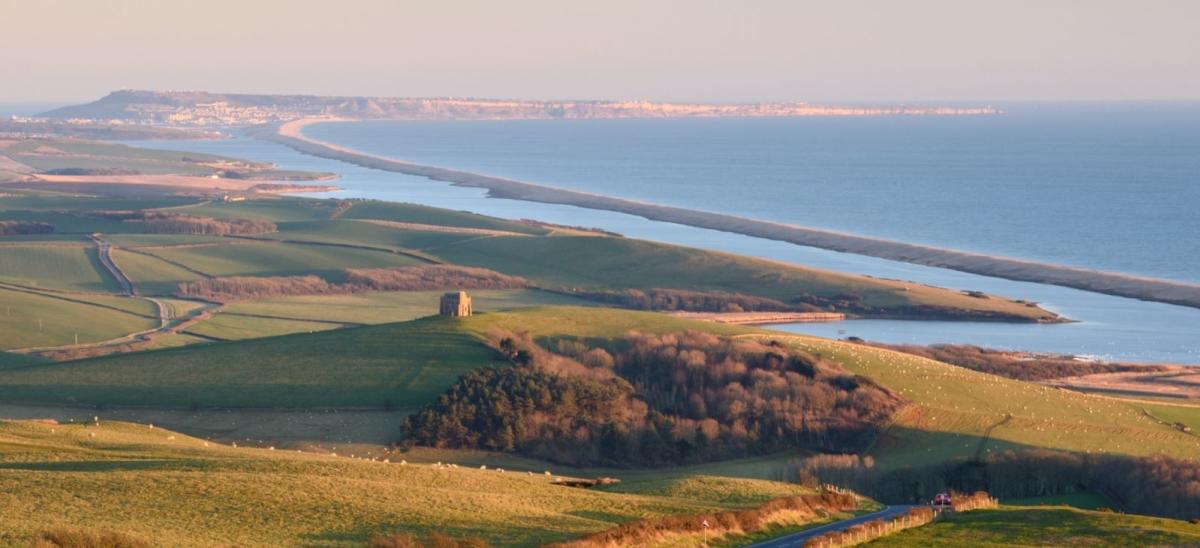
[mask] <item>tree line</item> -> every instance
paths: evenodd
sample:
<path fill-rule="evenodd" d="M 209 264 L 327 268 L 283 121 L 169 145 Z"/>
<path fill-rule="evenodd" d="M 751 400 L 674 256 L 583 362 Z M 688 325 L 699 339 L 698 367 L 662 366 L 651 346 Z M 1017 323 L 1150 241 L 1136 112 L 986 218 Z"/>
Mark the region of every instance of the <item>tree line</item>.
<path fill-rule="evenodd" d="M 277 225 L 270 221 L 262 219 L 228 218 L 216 218 L 165 211 L 141 210 L 137 211 L 110 211 L 96 212 L 95 216 L 112 220 L 141 223 L 149 233 L 158 233 L 206 235 L 224 236 L 271 233 L 277 231 Z"/>
<path fill-rule="evenodd" d="M 809 484 L 832 483 L 850 487 L 887 503 L 917 503 L 929 500 L 936 493 L 948 490 L 969 491 L 984 490 L 1001 499 L 1052 496 L 1083 492 L 1097 493 L 1108 497 L 1120 511 L 1182 519 L 1200 519 L 1200 463 L 1160 455 L 1141 457 L 1106 454 L 1083 454 L 1041 449 L 1030 449 L 992 454 L 981 459 L 957 460 L 926 466 L 884 471 L 877 470 L 870 458 L 854 455 L 820 456 L 801 460 L 793 464 L 791 480 Z"/>
<path fill-rule="evenodd" d="M 24 235 L 45 234 L 54 232 L 55 228 L 48 223 L 35 221 L 0 221 L 0 236 Z"/>
<path fill-rule="evenodd" d="M 841 365 L 779 344 L 731 339 L 698 332 L 652 335 L 633 333 L 602 347 L 561 339 L 551 352 L 534 343 L 528 335 L 494 332 L 489 337 L 497 351 L 515 366 L 484 368 L 465 375 L 431 405 L 407 418 L 401 431 L 404 444 L 506 451 L 572 465 L 657 466 L 710 461 L 791 449 L 854 451 L 864 448 L 903 400 L 870 380 L 847 372 Z"/>
<path fill-rule="evenodd" d="M 347 269 L 343 271 L 345 282 L 335 283 L 315 275 L 272 277 L 235 276 L 210 278 L 179 284 L 175 295 L 187 298 L 195 298 L 216 302 L 228 302 L 284 296 L 301 295 L 344 294 L 368 291 L 420 291 L 450 289 L 511 289 L 528 287 L 528 282 L 522 278 L 508 276 L 488 269 L 447 265 L 422 265 L 418 266 L 367 269 Z"/>

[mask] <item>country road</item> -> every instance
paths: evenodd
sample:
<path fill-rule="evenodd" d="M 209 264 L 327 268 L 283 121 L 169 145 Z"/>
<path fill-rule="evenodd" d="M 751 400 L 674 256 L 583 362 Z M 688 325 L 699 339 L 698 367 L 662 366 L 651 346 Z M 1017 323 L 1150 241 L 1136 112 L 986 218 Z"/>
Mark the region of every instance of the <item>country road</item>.
<path fill-rule="evenodd" d="M 805 542 L 812 538 L 826 533 L 843 530 L 855 525 L 875 520 L 885 520 L 902 514 L 915 507 L 911 505 L 898 505 L 894 506 L 887 506 L 877 512 L 859 516 L 809 529 L 785 536 L 751 545 L 750 548 L 798 548 L 803 547 Z"/>
<path fill-rule="evenodd" d="M 106 270 L 111 274 L 121 287 L 122 294 L 132 296 L 136 294 L 135 289 L 132 283 L 122 270 L 116 265 L 111 256 L 111 244 L 103 239 L 97 234 L 93 234 L 89 236 L 97 245 L 98 256 L 99 260 Z"/>

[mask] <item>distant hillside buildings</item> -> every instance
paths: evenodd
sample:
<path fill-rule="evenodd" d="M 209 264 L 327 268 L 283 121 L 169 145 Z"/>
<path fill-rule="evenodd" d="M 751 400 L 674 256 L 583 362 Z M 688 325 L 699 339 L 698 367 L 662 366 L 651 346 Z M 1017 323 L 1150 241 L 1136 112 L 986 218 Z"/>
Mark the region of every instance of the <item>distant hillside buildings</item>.
<path fill-rule="evenodd" d="M 467 317 L 472 315 L 472 302 L 470 296 L 465 292 L 459 291 L 446 293 L 441 297 L 440 302 L 439 314 L 442 316 L 461 317 Z"/>

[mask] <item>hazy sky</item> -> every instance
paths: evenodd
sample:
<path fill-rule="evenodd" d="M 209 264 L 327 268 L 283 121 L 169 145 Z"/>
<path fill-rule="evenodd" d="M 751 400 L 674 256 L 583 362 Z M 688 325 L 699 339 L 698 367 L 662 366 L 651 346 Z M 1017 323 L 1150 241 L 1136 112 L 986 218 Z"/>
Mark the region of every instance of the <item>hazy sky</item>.
<path fill-rule="evenodd" d="M 420 2 L 385 0 L 0 0 L 0 101 L 69 101 L 91 99 L 120 88 L 398 96 L 462 96 L 528 98 L 587 98 L 722 101 L 812 100 L 817 101 L 912 101 L 1048 99 L 1200 99 L 1200 0 L 931 0 L 727 1 L 431 0 Z"/>

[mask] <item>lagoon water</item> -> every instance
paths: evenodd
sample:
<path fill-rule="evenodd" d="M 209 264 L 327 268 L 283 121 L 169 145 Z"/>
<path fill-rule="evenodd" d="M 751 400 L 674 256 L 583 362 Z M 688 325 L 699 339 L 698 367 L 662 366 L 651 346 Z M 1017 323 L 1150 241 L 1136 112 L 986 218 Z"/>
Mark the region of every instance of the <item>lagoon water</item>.
<path fill-rule="evenodd" d="M 638 150 L 655 146 L 656 140 L 636 135 L 686 134 L 679 122 L 727 122 L 738 129 L 724 140 L 729 148 L 755 142 L 753 127 L 812 120 L 643 120 L 635 121 L 596 121 L 595 130 L 567 121 L 563 127 L 584 127 L 573 150 L 589 149 L 582 157 L 547 152 L 563 149 L 551 141 L 571 139 L 574 132 L 552 126 L 560 122 L 477 122 L 423 123 L 374 122 L 318 125 L 306 129 L 306 134 L 341 145 L 413 161 L 634 198 L 651 199 L 677 205 L 745 214 L 755 207 L 764 208 L 762 217 L 899 239 L 1190 280 L 1200 277 L 1196 238 L 1180 232 L 1171 236 L 1171 245 L 1152 242 L 1143 234 L 1084 237 L 1033 248 L 1028 254 L 1007 250 L 1033 235 L 1029 224 L 1041 221 L 1017 214 L 1016 202 L 1036 202 L 991 193 L 1009 204 L 1001 207 L 971 197 L 988 186 L 977 182 L 944 188 L 941 194 L 966 192 L 952 199 L 926 189 L 931 199 L 955 202 L 945 214 L 960 220 L 962 231 L 928 213 L 908 215 L 905 224 L 894 211 L 910 199 L 905 192 L 891 193 L 892 208 L 881 197 L 835 200 L 816 195 L 863 182 L 831 183 L 836 167 L 824 176 L 811 176 L 827 186 L 776 196 L 773 208 L 749 178 L 741 181 L 738 192 L 699 190 L 672 195 L 675 201 L 654 198 L 650 183 L 631 184 L 664 176 L 677 186 L 686 179 L 666 167 L 647 166 L 615 152 L 610 165 L 598 151 L 609 143 L 595 134 L 616 132 L 641 145 L 616 147 L 640 158 L 655 156 Z M 140 146 L 193 150 L 270 161 L 287 168 L 340 172 L 342 191 L 322 196 L 361 197 L 413 202 L 512 218 L 534 218 L 552 222 L 600 227 L 636 237 L 739 253 L 835 270 L 911 280 L 954 288 L 977 289 L 1036 301 L 1079 322 L 1060 325 L 1023 325 L 991 323 L 861 320 L 827 324 L 778 325 L 772 328 L 831 337 L 857 336 L 882 342 L 967 343 L 993 347 L 1088 355 L 1111 359 L 1200 364 L 1200 310 L 1103 295 L 1053 286 L 1012 281 L 811 248 L 745 236 L 652 221 L 619 213 L 485 197 L 484 191 L 302 155 L 280 145 L 247 139 L 222 141 L 138 142 Z M 1162 225 L 1199 234 L 1196 187 L 1195 157 L 1154 162 L 1179 202 L 1190 201 L 1191 211 L 1177 203 L 1162 205 Z M 1092 196 L 1089 208 L 1107 211 L 1124 231 L 1147 226 L 1144 221 L 1115 215 L 1112 205 Z M 1177 147 L 1196 149 L 1195 127 L 1182 124 L 1171 131 L 1194 139 Z M 1061 205 L 1037 204 L 1074 215 L 1083 226 L 1103 227 Z M 930 119 L 871 119 L 888 125 L 913 120 L 925 128 Z M 864 220 L 861 226 L 822 224 L 821 219 L 847 223 L 857 216 Z M 550 178 L 550 173 L 588 173 L 590 178 Z M 1119 268 L 1136 263 L 1127 254 L 1151 258 L 1139 268 Z M 726 208 L 700 207 L 693 200 L 717 200 Z M 616 181 L 613 187 L 582 186 L 584 181 Z M 1112 177 L 1103 185 L 1111 195 L 1120 179 Z M 1155 198 L 1127 207 L 1144 211 Z M 1069 251 L 1069 258 L 1051 253 L 1058 245 Z M 492 158 L 503 164 L 485 165 L 479 158 Z M 1060 187 L 1049 194 L 1064 197 L 1068 192 Z M 1025 220 L 1015 225 L 1004 220 L 1014 216 Z M 489 152 L 480 152 L 481 140 L 488 143 Z M 880 167 L 877 179 L 886 179 L 886 169 Z M 537 137 L 521 137 L 528 127 Z M 1042 224 L 1042 229 L 1052 231 L 1055 223 Z M 977 225 L 1000 223 L 982 231 Z M 821 125 L 840 120 L 818 119 Z M 463 143 L 456 153 L 452 141 Z M 861 161 L 888 163 L 878 158 Z M 841 163 L 854 162 L 850 154 Z"/>
<path fill-rule="evenodd" d="M 1200 282 L 1200 103 L 1131 105 L 1013 105 L 1001 116 L 955 117 L 825 117 L 810 118 L 412 122 L 325 123 L 305 128 L 306 135 L 371 153 L 426 164 L 650 202 L 841 231 L 908 242 L 1099 269 Z"/>

